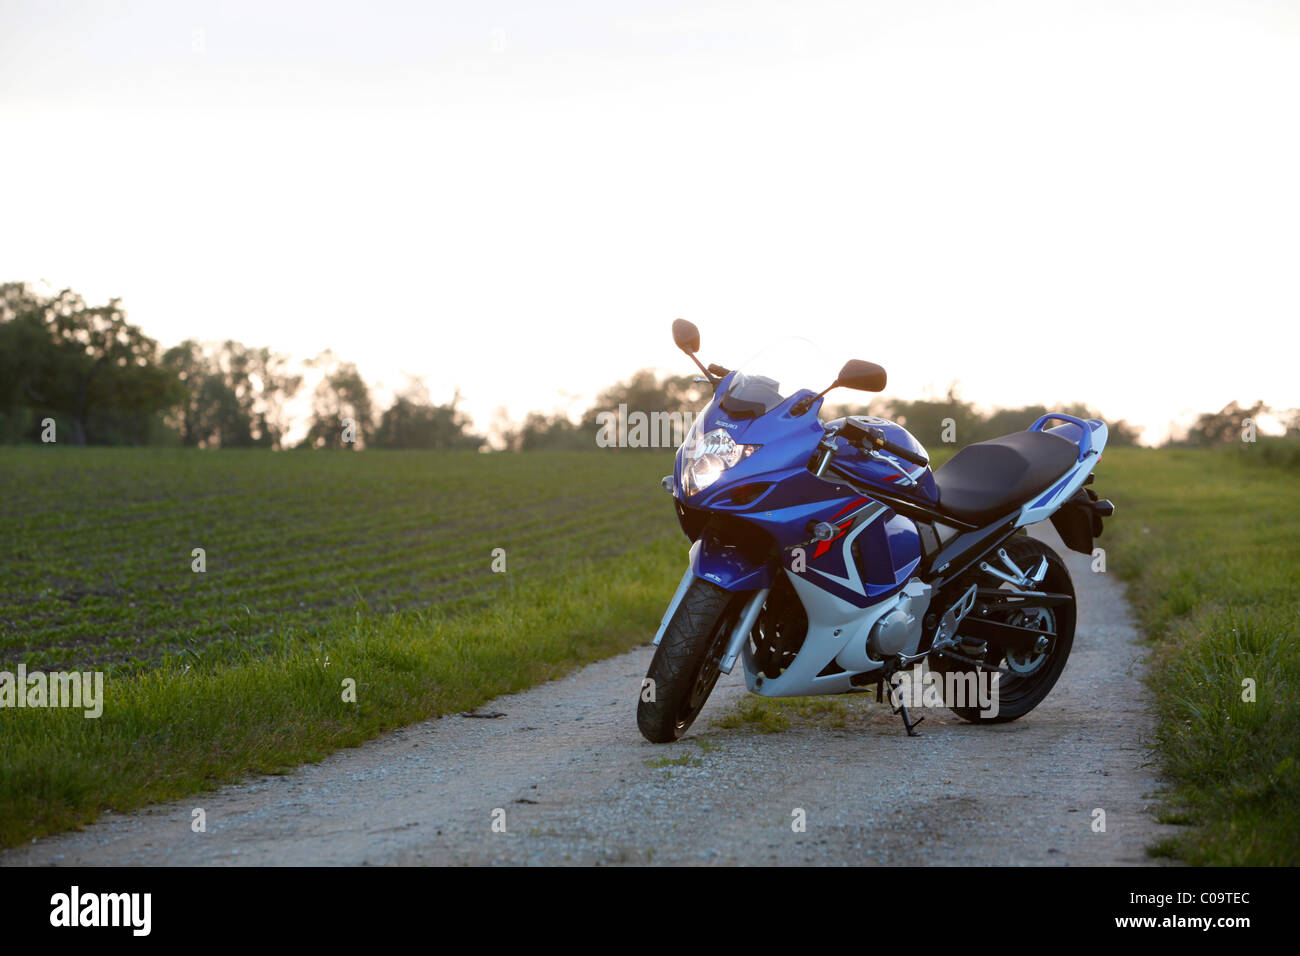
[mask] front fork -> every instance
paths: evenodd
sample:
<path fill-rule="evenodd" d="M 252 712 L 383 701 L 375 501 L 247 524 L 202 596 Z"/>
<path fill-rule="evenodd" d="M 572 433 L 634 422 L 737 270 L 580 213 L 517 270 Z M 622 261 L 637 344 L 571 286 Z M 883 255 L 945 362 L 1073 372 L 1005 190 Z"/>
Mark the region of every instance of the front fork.
<path fill-rule="evenodd" d="M 737 660 L 744 648 L 745 644 L 770 592 L 771 588 L 762 588 L 752 593 L 745 602 L 738 620 L 728 641 L 720 666 L 721 673 L 730 674 Z"/>
<path fill-rule="evenodd" d="M 761 611 L 770 592 L 771 588 L 761 588 L 750 593 L 729 636 L 719 666 L 722 673 L 730 674 Z M 693 571 L 695 554 L 700 545 L 698 541 L 692 545 L 690 562 L 661 620 L 659 627 L 652 643 L 657 646 L 661 641 L 674 615 L 696 575 Z"/>

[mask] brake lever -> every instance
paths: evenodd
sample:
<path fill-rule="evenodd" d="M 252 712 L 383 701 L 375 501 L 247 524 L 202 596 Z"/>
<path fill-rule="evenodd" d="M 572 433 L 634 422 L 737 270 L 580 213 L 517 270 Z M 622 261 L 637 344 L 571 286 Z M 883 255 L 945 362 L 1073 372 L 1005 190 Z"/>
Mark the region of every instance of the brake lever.
<path fill-rule="evenodd" d="M 900 484 L 910 487 L 917 484 L 916 480 L 894 459 L 874 449 L 866 449 L 872 459 L 883 463 L 893 468 L 901 477 Z"/>

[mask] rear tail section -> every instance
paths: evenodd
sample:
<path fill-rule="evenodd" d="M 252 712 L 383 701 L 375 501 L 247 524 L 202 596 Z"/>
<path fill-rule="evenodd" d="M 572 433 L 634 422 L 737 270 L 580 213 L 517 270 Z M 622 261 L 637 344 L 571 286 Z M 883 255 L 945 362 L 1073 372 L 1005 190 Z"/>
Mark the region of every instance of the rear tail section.
<path fill-rule="evenodd" d="M 1030 425 L 1030 431 L 1045 431 L 1073 442 L 1078 449 L 1078 457 L 1073 466 L 1047 490 L 1024 506 L 1016 522 L 1016 527 L 1022 527 L 1050 518 L 1067 547 L 1085 554 L 1092 554 L 1093 539 L 1101 534 L 1103 518 L 1113 514 L 1114 506 L 1087 487 L 1093 481 L 1093 470 L 1105 447 L 1108 435 L 1107 425 L 1096 419 L 1085 420 L 1061 413 L 1049 413 Z M 1046 429 L 1048 422 L 1060 420 L 1061 424 Z"/>

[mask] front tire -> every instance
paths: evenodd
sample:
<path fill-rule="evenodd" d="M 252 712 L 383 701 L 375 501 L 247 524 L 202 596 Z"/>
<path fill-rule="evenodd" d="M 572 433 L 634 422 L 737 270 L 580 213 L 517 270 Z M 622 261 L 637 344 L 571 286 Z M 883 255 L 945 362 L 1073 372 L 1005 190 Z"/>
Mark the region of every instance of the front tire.
<path fill-rule="evenodd" d="M 720 664 L 729 637 L 744 603 L 744 595 L 737 595 L 696 577 L 690 585 L 667 628 L 648 669 L 637 713 L 637 723 L 644 737 L 654 743 L 668 743 L 680 739 L 698 716 L 720 675 Z"/>

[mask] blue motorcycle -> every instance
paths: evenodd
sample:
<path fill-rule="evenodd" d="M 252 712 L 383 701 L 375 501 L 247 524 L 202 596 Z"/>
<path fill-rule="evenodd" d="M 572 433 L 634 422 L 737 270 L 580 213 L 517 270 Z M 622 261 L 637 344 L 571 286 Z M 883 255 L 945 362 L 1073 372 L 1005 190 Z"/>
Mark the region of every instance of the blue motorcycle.
<path fill-rule="evenodd" d="M 662 618 L 638 707 L 638 726 L 655 743 L 677 741 L 693 723 L 720 677 L 741 662 L 749 691 L 767 697 L 795 697 L 868 691 L 888 696 L 910 736 L 917 725 L 899 688 L 909 668 L 926 667 L 953 688 L 972 687 L 972 695 L 942 704 L 971 722 L 1006 722 L 1021 717 L 1043 700 L 1059 678 L 1071 649 L 1076 617 L 1075 594 L 1066 565 L 1052 549 L 1022 530 L 1049 517 L 1067 548 L 1088 554 L 1114 506 L 1087 487 L 1108 438 L 1105 423 L 1057 413 L 1044 416 L 1023 431 L 964 447 L 939 469 L 931 469 L 925 448 L 905 428 L 884 418 L 854 415 L 823 423 L 818 414 L 831 387 L 880 392 L 886 385 L 886 370 L 872 362 L 849 360 L 829 387 L 817 393 L 751 369 L 732 370 L 699 362 L 699 330 L 680 318 L 673 325 L 674 342 L 696 363 L 714 393 L 676 453 L 674 473 L 663 480 L 690 545 L 688 567 Z M 974 694 L 980 679 L 993 681 L 997 706 Z"/>

